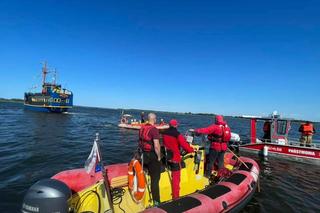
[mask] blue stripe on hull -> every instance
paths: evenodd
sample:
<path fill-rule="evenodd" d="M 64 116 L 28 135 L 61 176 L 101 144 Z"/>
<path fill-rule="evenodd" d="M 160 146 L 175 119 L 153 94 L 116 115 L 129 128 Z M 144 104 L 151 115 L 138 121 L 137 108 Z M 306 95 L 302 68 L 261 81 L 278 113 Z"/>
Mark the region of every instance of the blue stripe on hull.
<path fill-rule="evenodd" d="M 39 112 L 47 112 L 60 113 L 65 112 L 69 109 L 67 108 L 60 108 L 56 107 L 52 108 L 47 107 L 35 106 L 25 105 L 25 107 L 24 105 L 25 109 Z"/>

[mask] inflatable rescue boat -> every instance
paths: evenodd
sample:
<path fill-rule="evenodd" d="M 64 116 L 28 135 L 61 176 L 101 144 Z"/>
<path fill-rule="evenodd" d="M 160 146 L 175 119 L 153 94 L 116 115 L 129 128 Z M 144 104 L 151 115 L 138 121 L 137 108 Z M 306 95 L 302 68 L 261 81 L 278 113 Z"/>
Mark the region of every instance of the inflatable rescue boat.
<path fill-rule="evenodd" d="M 154 206 L 150 190 L 150 178 L 146 171 L 143 170 L 139 161 L 133 159 L 128 165 L 127 163 L 115 164 L 103 167 L 102 171 L 88 174 L 84 168 L 63 171 L 48 179 L 41 180 L 34 184 L 27 192 L 24 198 L 22 206 L 22 212 L 26 213 L 41 212 L 62 212 L 85 213 L 92 212 L 96 213 L 117 212 L 160 212 L 158 213 L 170 212 L 174 213 L 181 212 L 236 212 L 242 209 L 250 200 L 254 194 L 258 183 L 260 170 L 258 165 L 254 160 L 244 157 L 237 157 L 232 153 L 225 153 L 225 167 L 227 172 L 220 176 L 212 176 L 208 178 L 204 176 L 205 161 L 206 159 L 204 147 L 199 147 L 199 152 L 187 154 L 183 156 L 180 187 L 180 198 L 172 201 L 171 190 L 171 171 L 166 166 L 165 158 L 163 161 L 160 183 L 159 182 L 161 204 L 158 206 Z"/>
<path fill-rule="evenodd" d="M 146 122 L 144 123 L 140 122 L 142 121 L 136 121 L 138 120 L 134 119 L 132 115 L 128 114 L 122 114 L 120 121 L 120 124 L 119 122 L 118 127 L 123 128 L 130 129 L 134 129 L 138 130 L 142 128 L 141 127 L 147 124 Z M 169 128 L 169 125 L 163 122 L 163 123 L 153 125 L 158 129 L 165 129 Z"/>
<path fill-rule="evenodd" d="M 124 123 L 120 123 L 118 126 L 121 128 L 132 129 L 137 129 L 137 130 L 141 129 L 141 127 L 145 125 L 145 123 L 141 123 L 138 122 L 129 124 Z M 158 124 L 153 125 L 158 129 L 168 129 L 169 127 L 169 125 L 165 124 L 162 125 Z"/>

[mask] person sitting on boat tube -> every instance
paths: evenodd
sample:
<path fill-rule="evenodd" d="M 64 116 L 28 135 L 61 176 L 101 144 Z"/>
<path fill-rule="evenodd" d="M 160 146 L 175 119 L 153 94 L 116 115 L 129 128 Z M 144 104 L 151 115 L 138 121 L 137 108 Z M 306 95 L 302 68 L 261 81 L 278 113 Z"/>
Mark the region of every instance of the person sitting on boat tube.
<path fill-rule="evenodd" d="M 314 133 L 315 135 L 315 129 L 313 125 L 310 121 L 305 122 L 307 123 L 302 123 L 299 129 L 299 132 L 301 132 L 300 145 L 301 146 L 306 146 L 310 147 L 312 143 L 312 137 Z"/>
<path fill-rule="evenodd" d="M 218 168 L 219 170 L 224 168 L 224 155 L 227 149 L 227 143 L 230 141 L 231 137 L 231 131 L 229 127 L 225 121 L 223 120 L 223 116 L 219 115 L 216 115 L 215 120 L 215 124 L 213 124 L 207 127 L 203 128 L 195 129 L 194 131 L 197 135 L 201 134 L 205 134 L 208 135 L 208 139 L 211 143 L 209 151 L 209 156 L 208 158 L 209 162 L 207 162 L 206 174 L 204 174 L 208 177 L 210 177 L 214 164 L 218 159 Z"/>
<path fill-rule="evenodd" d="M 181 161 L 180 148 L 183 148 L 187 153 L 191 153 L 195 151 L 189 144 L 185 139 L 183 135 L 177 130 L 178 124 L 177 120 L 173 119 L 169 122 L 169 128 L 162 131 L 161 133 L 163 137 L 163 144 L 166 149 L 168 163 L 171 169 L 172 183 L 172 198 L 175 199 L 179 198 L 180 183 L 180 179 Z"/>
<path fill-rule="evenodd" d="M 156 122 L 156 115 L 153 113 L 148 113 L 148 122 L 145 126 L 144 124 L 139 131 L 139 148 L 141 149 L 143 158 L 143 163 L 145 167 L 148 171 L 151 179 L 151 192 L 155 206 L 159 205 L 160 202 L 159 183 L 161 171 L 161 166 L 160 141 L 159 143 L 160 136 L 159 131 L 154 125 Z"/>

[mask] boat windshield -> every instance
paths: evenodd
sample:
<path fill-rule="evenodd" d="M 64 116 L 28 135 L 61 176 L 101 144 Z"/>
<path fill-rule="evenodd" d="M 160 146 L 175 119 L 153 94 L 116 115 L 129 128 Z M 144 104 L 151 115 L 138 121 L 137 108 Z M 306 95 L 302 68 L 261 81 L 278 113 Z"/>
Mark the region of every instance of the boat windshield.
<path fill-rule="evenodd" d="M 287 131 L 286 132 L 287 128 L 287 121 L 283 120 L 278 120 L 277 123 L 277 128 L 278 126 L 277 130 L 277 134 L 280 135 L 285 135 Z"/>

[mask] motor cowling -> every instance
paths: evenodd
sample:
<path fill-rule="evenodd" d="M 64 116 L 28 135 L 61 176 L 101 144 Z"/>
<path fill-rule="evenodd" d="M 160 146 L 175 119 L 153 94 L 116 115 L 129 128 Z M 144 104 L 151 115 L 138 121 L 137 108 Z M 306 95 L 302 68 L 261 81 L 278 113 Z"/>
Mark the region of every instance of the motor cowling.
<path fill-rule="evenodd" d="M 45 179 L 39 181 L 32 186 L 30 188 L 27 192 L 24 198 L 21 210 L 22 213 L 65 213 L 69 212 L 68 201 L 71 197 L 72 194 L 70 188 L 64 183 L 58 180 L 52 179 Z"/>
<path fill-rule="evenodd" d="M 230 141 L 233 142 L 240 142 L 241 140 L 240 135 L 236 133 L 233 133 L 232 131 Z"/>

